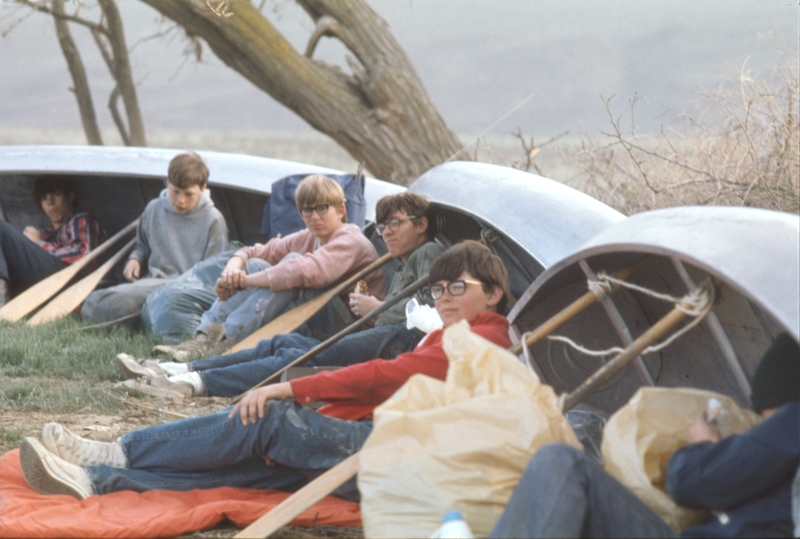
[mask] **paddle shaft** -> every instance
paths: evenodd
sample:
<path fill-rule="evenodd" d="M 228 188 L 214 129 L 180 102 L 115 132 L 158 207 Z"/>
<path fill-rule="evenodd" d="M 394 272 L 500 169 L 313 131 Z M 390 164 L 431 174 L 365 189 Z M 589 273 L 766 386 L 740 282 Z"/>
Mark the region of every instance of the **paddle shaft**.
<path fill-rule="evenodd" d="M 30 326 L 58 319 L 70 313 L 81 304 L 96 287 L 100 280 L 125 256 L 132 250 L 136 242 L 135 238 L 129 241 L 124 247 L 92 273 L 62 292 L 54 299 L 35 314 L 27 323 Z"/>
<path fill-rule="evenodd" d="M 542 324 L 533 331 L 527 334 L 524 339 L 524 344 L 529 347 L 543 339 L 549 335 L 555 330 L 594 303 L 598 301 L 598 297 L 594 292 L 589 291 Z M 646 258 L 644 260 L 615 274 L 615 278 L 622 280 L 627 279 L 639 266 Z M 514 355 L 519 355 L 522 351 L 522 342 L 512 348 L 511 351 Z"/>
<path fill-rule="evenodd" d="M 403 289 L 397 294 L 384 302 L 383 304 L 371 311 L 366 315 L 310 350 L 292 362 L 270 376 L 252 388 L 253 389 L 266 385 L 281 377 L 281 375 L 290 368 L 298 366 L 308 361 L 337 342 L 342 338 L 354 332 L 362 327 L 370 320 L 376 317 L 406 298 L 410 296 L 427 283 L 428 279 L 428 273 Z M 238 402 L 242 398 L 244 394 L 234 397 L 233 403 Z"/>
<path fill-rule="evenodd" d="M 223 355 L 254 347 L 262 340 L 280 334 L 290 333 L 309 319 L 329 302 L 333 298 L 365 276 L 386 264 L 392 257 L 390 253 L 386 254 L 370 264 L 340 284 L 318 297 L 300 305 L 276 318 L 226 351 Z"/>
<path fill-rule="evenodd" d="M 331 492 L 343 484 L 356 474 L 359 461 L 359 454 L 355 453 L 309 483 L 286 499 L 274 508 L 234 536 L 234 538 L 266 538 L 282 527 L 288 524 L 300 514 L 324 498 Z"/>
<path fill-rule="evenodd" d="M 657 340 L 687 316 L 685 312 L 679 308 L 675 307 L 615 357 L 600 368 L 571 393 L 567 395 L 564 401 L 563 410 L 565 412 L 571 409 L 608 380 L 634 359 L 648 346 Z"/>
<path fill-rule="evenodd" d="M 12 300 L 0 309 L 0 320 L 12 322 L 17 322 L 48 300 L 63 287 L 77 274 L 85 267 L 105 252 L 127 234 L 134 230 L 140 220 L 138 218 L 79 260 L 32 286 Z"/>

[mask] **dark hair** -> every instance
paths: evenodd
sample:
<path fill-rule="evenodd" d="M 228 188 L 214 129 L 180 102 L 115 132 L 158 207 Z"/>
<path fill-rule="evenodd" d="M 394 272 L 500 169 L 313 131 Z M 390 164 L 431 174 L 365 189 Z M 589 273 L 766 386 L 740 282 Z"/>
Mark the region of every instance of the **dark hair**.
<path fill-rule="evenodd" d="M 202 158 L 196 152 L 187 152 L 175 156 L 169 163 L 167 179 L 169 183 L 178 188 L 185 189 L 196 185 L 201 188 L 206 187 L 209 174 L 209 170 Z"/>
<path fill-rule="evenodd" d="M 405 191 L 400 193 L 384 196 L 377 202 L 376 209 L 376 223 L 383 223 L 389 219 L 391 215 L 400 210 L 404 210 L 407 216 L 426 217 L 428 224 L 426 233 L 429 240 L 433 240 L 436 233 L 436 220 L 429 202 L 421 195 Z"/>
<path fill-rule="evenodd" d="M 779 407 L 788 402 L 800 400 L 800 347 L 788 333 L 780 333 L 762 357 L 753 375 L 751 382 L 751 404 L 754 411 L 759 412 L 765 409 Z"/>
<path fill-rule="evenodd" d="M 41 203 L 43 198 L 50 193 L 58 192 L 66 194 L 73 194 L 73 200 L 72 204 L 75 209 L 78 205 L 78 194 L 74 176 L 39 176 L 35 181 L 32 193 L 32 197 L 37 207 L 41 210 L 42 208 Z"/>
<path fill-rule="evenodd" d="M 450 247 L 435 260 L 429 271 L 429 283 L 457 280 L 465 271 L 483 283 L 483 291 L 489 293 L 495 285 L 502 290 L 503 294 L 497 305 L 497 313 L 505 314 L 509 296 L 508 273 L 499 257 L 492 253 L 485 245 L 473 240 L 467 240 Z"/>

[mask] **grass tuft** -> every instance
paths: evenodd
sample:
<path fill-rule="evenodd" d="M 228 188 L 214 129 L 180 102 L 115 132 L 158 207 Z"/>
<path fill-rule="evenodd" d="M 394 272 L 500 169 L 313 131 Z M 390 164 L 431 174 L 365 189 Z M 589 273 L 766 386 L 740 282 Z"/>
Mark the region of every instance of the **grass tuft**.
<path fill-rule="evenodd" d="M 114 355 L 124 352 L 141 357 L 147 356 L 152 346 L 158 342 L 153 336 L 132 331 L 127 328 L 81 330 L 81 322 L 71 316 L 55 322 L 34 327 L 21 323 L 0 325 L 0 411 L 44 411 L 58 413 L 90 412 L 95 413 L 114 413 L 122 407 L 119 401 L 103 393 L 98 385 L 119 379 L 119 373 L 113 362 Z"/>

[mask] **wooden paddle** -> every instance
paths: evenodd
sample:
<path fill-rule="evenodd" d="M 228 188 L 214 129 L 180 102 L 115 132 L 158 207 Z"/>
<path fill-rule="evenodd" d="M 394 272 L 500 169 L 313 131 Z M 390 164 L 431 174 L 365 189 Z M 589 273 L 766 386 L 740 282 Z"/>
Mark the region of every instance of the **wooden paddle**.
<path fill-rule="evenodd" d="M 308 320 L 329 302 L 333 298 L 365 276 L 379 268 L 392 259 L 391 253 L 386 254 L 340 284 L 332 288 L 323 294 L 309 301 L 302 304 L 274 319 L 235 345 L 224 353 L 227 354 L 246 349 L 254 348 L 261 340 L 274 337 L 276 335 L 290 333 Z"/>
<path fill-rule="evenodd" d="M 270 376 L 252 388 L 253 389 L 266 385 L 278 379 L 283 373 L 289 369 L 300 365 L 308 361 L 331 346 L 345 336 L 350 334 L 364 326 L 367 322 L 381 314 L 396 304 L 414 293 L 428 282 L 428 273 L 402 290 L 366 315 L 328 339 L 305 353 L 292 362 Z M 237 403 L 245 394 L 241 394 L 233 399 L 232 403 Z"/>
<path fill-rule="evenodd" d="M 616 356 L 601 367 L 578 387 L 564 398 L 563 411 L 569 410 L 607 381 L 634 359 L 647 347 L 655 342 L 687 316 L 686 311 L 676 306 Z M 691 307 L 682 303 L 682 307 Z"/>
<path fill-rule="evenodd" d="M 34 285 L 16 297 L 0 309 L 0 320 L 12 322 L 17 322 L 47 301 L 60 290 L 76 275 L 85 267 L 91 263 L 127 234 L 134 230 L 140 220 L 138 218 L 79 260 Z"/>
<path fill-rule="evenodd" d="M 312 506 L 354 476 L 357 470 L 359 461 L 359 454 L 355 453 L 318 477 L 283 501 L 274 508 L 233 537 L 236 538 L 265 538 L 293 520 L 300 514 Z"/>
<path fill-rule="evenodd" d="M 92 273 L 65 290 L 40 310 L 26 323 L 30 326 L 59 319 L 74 311 L 96 287 L 102 278 L 124 257 L 132 250 L 136 242 L 136 238 L 133 238 L 118 252 Z"/>
<path fill-rule="evenodd" d="M 525 344 L 529 347 L 551 334 L 555 330 L 594 303 L 598 301 L 598 297 L 594 292 L 589 291 L 546 321 L 530 333 L 526 333 Z M 649 258 L 645 257 L 634 265 L 620 271 L 613 276 L 621 281 L 626 279 Z M 523 343 L 520 343 L 511 349 L 512 354 L 519 355 L 522 351 Z"/>

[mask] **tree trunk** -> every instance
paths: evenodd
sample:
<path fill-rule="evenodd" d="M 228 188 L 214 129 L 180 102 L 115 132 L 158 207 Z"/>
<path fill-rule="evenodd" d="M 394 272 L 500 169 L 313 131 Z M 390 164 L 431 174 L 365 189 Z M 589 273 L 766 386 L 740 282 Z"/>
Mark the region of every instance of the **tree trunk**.
<path fill-rule="evenodd" d="M 97 0 L 106 19 L 108 31 L 105 35 L 108 39 L 111 48 L 113 63 L 110 67 L 112 75 L 116 82 L 119 94 L 122 98 L 128 121 L 128 135 L 126 144 L 137 146 L 147 146 L 144 127 L 135 87 L 133 80 L 125 38 L 123 24 L 118 10 L 114 0 Z M 116 91 L 115 89 L 109 102 L 113 117 L 116 113 L 115 104 L 116 100 L 113 96 Z"/>
<path fill-rule="evenodd" d="M 204 0 L 142 0 L 182 26 L 189 35 L 202 37 L 220 59 L 277 100 L 298 114 L 316 129 L 332 137 L 357 160 L 365 162 L 368 169 L 377 177 L 406 185 L 428 169 L 441 163 L 461 151 L 462 144 L 445 123 L 431 101 L 405 53 L 388 30 L 386 23 L 362 0 L 296 0 L 318 24 L 305 56 L 297 52 L 248 0 L 208 3 Z M 323 35 L 335 35 L 356 57 L 348 60 L 354 74 L 348 75 L 338 68 L 312 59 L 315 42 Z M 215 13 L 208 5 L 225 5 Z"/>
<path fill-rule="evenodd" d="M 89 145 L 103 145 L 102 139 L 96 116 L 89 86 L 84 66 L 79 52 L 69 30 L 67 21 L 61 17 L 55 15 L 53 18 L 60 47 L 65 57 L 73 82 L 73 89 L 78 103 L 79 111 L 84 131 Z M 53 13 L 64 15 L 63 0 L 53 0 Z"/>

